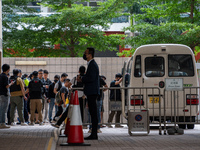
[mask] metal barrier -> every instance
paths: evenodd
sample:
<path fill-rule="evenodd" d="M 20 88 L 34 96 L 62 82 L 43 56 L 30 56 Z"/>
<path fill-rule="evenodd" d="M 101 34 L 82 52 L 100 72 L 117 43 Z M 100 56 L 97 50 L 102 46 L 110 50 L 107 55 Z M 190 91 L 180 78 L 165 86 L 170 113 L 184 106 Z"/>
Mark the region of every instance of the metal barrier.
<path fill-rule="evenodd" d="M 193 129 L 195 124 L 200 124 L 198 113 L 199 111 L 199 91 L 200 87 L 184 87 L 182 91 L 166 91 L 165 89 L 162 94 L 159 88 L 151 87 L 145 87 L 147 88 L 139 87 L 113 87 L 109 88 L 102 88 L 100 89 L 106 92 L 102 92 L 104 96 L 103 95 L 104 114 L 103 121 L 98 125 L 116 125 L 125 124 L 129 127 L 128 131 L 131 136 L 138 126 L 139 127 L 137 132 L 144 131 L 149 134 L 149 125 L 155 124 L 159 126 L 159 134 L 162 135 L 162 126 L 164 126 L 164 135 L 167 131 L 167 126 L 173 125 L 174 127 L 173 131 L 168 129 L 168 134 L 174 133 L 183 134 L 183 130 L 179 128 L 186 129 L 186 125 L 188 129 Z M 120 122 L 109 122 L 108 120 L 111 110 L 116 112 L 120 110 L 124 118 L 121 117 Z M 110 101 L 110 90 L 114 90 L 116 95 L 118 89 L 122 94 L 122 101 L 117 101 L 117 99 Z M 143 118 L 147 118 L 146 122 L 138 123 L 136 119 L 137 118 L 134 113 L 138 114 L 139 113 L 147 112 L 145 113 Z M 83 115 L 84 116 L 83 121 L 83 125 L 88 125 L 92 124 L 87 120 L 90 118 L 85 118 L 89 114 L 85 111 Z M 87 107 L 87 104 L 82 106 L 84 111 Z"/>
<path fill-rule="evenodd" d="M 99 125 L 103 124 L 108 126 L 109 127 L 112 125 L 118 126 L 124 124 L 129 126 L 129 133 L 131 136 L 131 131 L 135 131 L 135 127 L 134 121 L 138 122 L 139 126 L 140 124 L 140 129 L 138 129 L 138 131 L 142 131 L 143 134 L 145 129 L 147 134 L 148 132 L 149 134 L 149 120 L 150 120 L 152 124 L 158 124 L 159 126 L 159 134 L 161 134 L 161 110 L 160 103 L 161 99 L 160 94 L 160 90 L 159 88 L 151 87 L 147 87 L 145 88 L 141 87 L 135 88 L 137 87 L 111 87 L 109 88 L 101 88 L 102 91 L 105 91 L 102 96 L 104 100 L 103 99 L 104 110 L 105 108 L 103 120 Z M 130 103 L 133 102 L 129 100 L 130 96 L 134 98 L 139 95 L 142 95 L 143 103 L 140 103 L 134 106 L 132 105 L 135 105 Z M 149 117 L 143 117 L 142 121 L 135 120 L 135 119 L 136 118 L 132 117 L 134 112 L 136 112 L 142 115 L 147 112 L 149 113 L 145 114 Z M 82 111 L 84 112 L 83 125 L 89 125 L 91 124 L 88 117 L 87 112 L 88 111 Z M 111 100 L 110 99 L 110 93 L 113 89 L 115 96 L 115 98 Z M 117 98 L 117 92 L 121 92 L 121 100 L 120 102 Z M 113 117 L 116 112 L 116 116 L 117 115 L 116 121 L 112 122 L 113 118 Z M 87 105 L 83 105 L 83 110 L 87 109 Z M 141 123 L 145 119 L 145 124 Z M 119 120 L 119 113 L 121 118 Z M 123 93 L 127 94 L 123 96 Z M 123 114 L 124 118 L 122 116 Z M 71 89 L 74 90 L 76 89 Z"/>
<path fill-rule="evenodd" d="M 199 114 L 199 91 L 200 87 L 184 87 L 182 91 L 164 91 L 164 110 L 163 108 L 164 116 L 164 122 L 163 120 L 164 126 L 164 134 L 166 134 L 167 128 L 166 130 L 166 125 L 168 125 L 173 124 L 174 126 L 173 130 L 171 130 L 172 134 L 176 133 L 181 134 L 183 134 L 183 130 L 180 129 L 186 129 L 186 125 L 188 129 L 193 129 L 195 125 L 196 124 L 200 124 L 199 119 L 198 112 Z M 170 135 L 169 131 L 168 132 Z"/>

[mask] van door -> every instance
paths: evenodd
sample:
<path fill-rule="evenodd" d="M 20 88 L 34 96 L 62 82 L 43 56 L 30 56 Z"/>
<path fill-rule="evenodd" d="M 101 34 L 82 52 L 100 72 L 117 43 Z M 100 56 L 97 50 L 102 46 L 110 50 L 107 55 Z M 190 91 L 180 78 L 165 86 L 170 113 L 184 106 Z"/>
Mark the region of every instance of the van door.
<path fill-rule="evenodd" d="M 131 78 L 130 85 L 132 87 L 141 87 L 143 86 L 142 79 L 142 72 L 143 74 L 142 69 L 142 62 L 141 58 L 142 59 L 141 55 L 137 55 L 133 60 L 132 58 L 132 64 L 134 65 L 129 65 L 129 69 L 128 69 L 130 73 L 131 77 L 130 80 Z"/>
<path fill-rule="evenodd" d="M 160 91 L 161 97 L 161 99 L 164 91 L 164 82 L 167 74 L 166 73 L 166 68 L 167 62 L 166 64 L 167 59 L 167 55 L 143 55 L 142 60 L 142 68 L 143 72 L 142 77 L 143 81 L 143 87 L 160 87 Z M 148 95 L 145 95 L 146 99 L 147 99 L 149 104 L 151 104 L 147 107 L 151 108 L 154 107 L 158 108 L 159 104 L 158 106 L 160 100 L 159 99 L 159 95 L 158 90 L 154 91 L 153 90 L 149 90 Z"/>

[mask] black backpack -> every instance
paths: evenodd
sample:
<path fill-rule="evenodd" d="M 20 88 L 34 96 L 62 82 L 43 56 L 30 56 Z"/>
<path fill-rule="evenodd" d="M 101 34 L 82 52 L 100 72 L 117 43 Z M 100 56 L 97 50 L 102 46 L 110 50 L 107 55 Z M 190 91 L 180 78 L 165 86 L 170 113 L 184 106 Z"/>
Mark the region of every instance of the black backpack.
<path fill-rule="evenodd" d="M 30 85 L 30 91 L 33 92 L 42 92 L 42 88 L 41 84 L 42 84 L 41 80 L 39 78 L 35 78 L 29 83 Z"/>

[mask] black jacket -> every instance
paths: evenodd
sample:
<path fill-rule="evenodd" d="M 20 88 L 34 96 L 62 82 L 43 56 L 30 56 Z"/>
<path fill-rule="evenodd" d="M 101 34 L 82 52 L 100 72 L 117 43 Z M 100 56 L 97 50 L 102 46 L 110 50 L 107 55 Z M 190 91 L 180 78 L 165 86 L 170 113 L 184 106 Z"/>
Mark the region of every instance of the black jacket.
<path fill-rule="evenodd" d="M 99 74 L 99 68 L 97 64 L 93 58 L 89 64 L 85 75 L 82 77 L 82 81 L 84 85 L 84 91 L 85 95 L 99 95 L 100 93 L 100 89 Z"/>
<path fill-rule="evenodd" d="M 48 91 L 48 98 L 50 99 L 51 98 L 55 98 L 54 88 L 55 84 L 54 82 L 50 84 Z"/>

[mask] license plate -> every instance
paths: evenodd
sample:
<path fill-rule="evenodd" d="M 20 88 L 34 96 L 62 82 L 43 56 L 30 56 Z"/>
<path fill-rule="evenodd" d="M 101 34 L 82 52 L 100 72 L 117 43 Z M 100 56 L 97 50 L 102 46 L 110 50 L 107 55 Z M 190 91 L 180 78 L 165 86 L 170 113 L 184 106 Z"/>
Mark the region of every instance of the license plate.
<path fill-rule="evenodd" d="M 149 97 L 150 104 L 151 103 L 159 103 L 159 97 Z"/>

